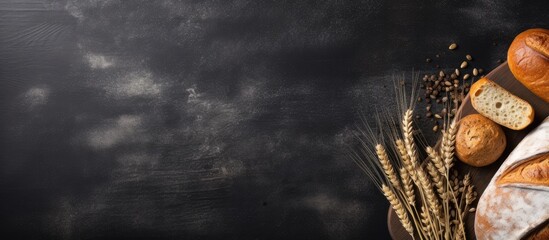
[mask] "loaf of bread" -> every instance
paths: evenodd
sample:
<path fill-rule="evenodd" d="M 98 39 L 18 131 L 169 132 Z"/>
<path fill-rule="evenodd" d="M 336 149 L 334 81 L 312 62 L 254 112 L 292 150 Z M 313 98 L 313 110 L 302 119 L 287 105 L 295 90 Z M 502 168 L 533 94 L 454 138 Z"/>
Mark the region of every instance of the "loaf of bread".
<path fill-rule="evenodd" d="M 508 64 L 511 71 L 515 77 L 526 87 L 532 92 L 547 102 L 549 102 L 549 30 L 545 29 L 531 29 L 518 34 L 512 43 L 508 51 Z"/>
<path fill-rule="evenodd" d="M 481 114 L 493 121 L 501 125 L 514 130 L 521 130 L 528 126 L 534 120 L 534 110 L 530 104 L 522 99 L 512 94 L 487 78 L 481 78 L 470 87 L 470 94 L 471 102 L 474 109 Z"/>
<path fill-rule="evenodd" d="M 456 135 L 456 141 L 455 146 L 457 158 L 469 165 L 480 167 L 491 164 L 499 158 L 505 149 L 506 145 L 506 140 L 505 135 L 502 129 L 499 125 L 479 114 L 471 114 L 461 119 L 458 126 L 459 128 Z"/>
<path fill-rule="evenodd" d="M 545 240 L 549 239 L 549 223 L 548 221 L 545 225 L 538 228 L 533 229 L 531 233 L 529 233 L 527 238 L 525 239 L 528 240 Z"/>
<path fill-rule="evenodd" d="M 547 226 L 549 222 L 549 116 L 535 129 L 526 136 L 509 155 L 491 180 L 478 202 L 475 220 L 475 231 L 477 239 L 544 239 L 549 234 Z"/>

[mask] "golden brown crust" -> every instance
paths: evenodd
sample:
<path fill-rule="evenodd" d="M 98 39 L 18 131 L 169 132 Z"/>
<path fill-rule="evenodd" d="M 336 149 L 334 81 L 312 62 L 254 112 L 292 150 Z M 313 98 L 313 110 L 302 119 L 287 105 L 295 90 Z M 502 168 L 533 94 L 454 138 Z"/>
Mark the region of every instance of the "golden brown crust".
<path fill-rule="evenodd" d="M 496 182 L 496 184 L 500 184 L 517 183 L 537 185 L 549 186 L 549 153 L 545 153 L 535 157 L 505 171 Z"/>
<path fill-rule="evenodd" d="M 477 167 L 489 165 L 498 159 L 504 151 L 506 144 L 506 139 L 503 131 L 500 126 L 487 118 L 479 114 L 474 114 L 464 117 L 459 123 L 459 128 L 456 137 L 456 155 L 464 163 Z"/>
<path fill-rule="evenodd" d="M 545 226 L 535 230 L 531 235 L 526 238 L 526 239 L 531 240 L 545 240 L 549 239 L 549 222 L 545 224 Z"/>
<path fill-rule="evenodd" d="M 549 140 L 549 116 L 542 123 L 528 134 L 515 148 L 501 165 L 499 169 L 486 187 L 476 206 L 475 219 L 475 235 L 477 239 L 530 239 L 548 239 L 544 229 L 549 222 L 549 189 L 544 186 L 536 186 L 514 182 L 510 184 L 502 185 L 497 184 L 498 179 L 508 171 L 524 163 L 532 161 L 541 161 L 540 157 L 548 154 Z M 534 179 L 538 179 L 544 174 L 534 174 Z M 531 178 L 530 174 L 536 171 L 527 171 L 526 177 Z"/>
<path fill-rule="evenodd" d="M 476 92 L 485 84 L 489 83 L 491 81 L 485 77 L 483 77 L 475 82 L 470 88 L 470 93 L 471 97 L 476 95 Z"/>
<path fill-rule="evenodd" d="M 531 29 L 518 34 L 512 43 L 508 51 L 508 64 L 511 71 L 517 80 L 518 80 L 531 91 L 545 101 L 549 103 L 549 30 L 545 29 Z"/>

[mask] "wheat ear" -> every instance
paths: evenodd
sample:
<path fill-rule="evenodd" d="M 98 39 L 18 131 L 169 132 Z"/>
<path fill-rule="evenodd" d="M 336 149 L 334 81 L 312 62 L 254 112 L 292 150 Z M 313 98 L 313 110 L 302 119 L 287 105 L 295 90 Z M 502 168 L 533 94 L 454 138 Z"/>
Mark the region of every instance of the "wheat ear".
<path fill-rule="evenodd" d="M 430 179 L 427 176 L 424 170 L 420 168 L 415 171 L 417 172 L 421 187 L 424 193 L 427 200 L 428 206 L 429 204 L 430 209 L 436 217 L 440 217 L 441 215 L 441 210 L 440 205 L 438 199 L 433 190 Z"/>
<path fill-rule="evenodd" d="M 408 215 L 400 200 L 398 199 L 396 195 L 387 185 L 383 184 L 382 185 L 382 191 L 384 195 L 388 200 L 395 211 L 397 215 L 403 226 L 406 230 L 411 236 L 414 236 L 414 229 L 412 225 Z"/>
<path fill-rule="evenodd" d="M 444 192 L 445 190 L 443 178 L 440 172 L 438 171 L 432 161 L 427 163 L 427 168 L 428 172 L 431 177 L 436 188 L 437 192 L 442 199 L 444 199 Z"/>
<path fill-rule="evenodd" d="M 410 159 L 410 162 L 413 168 L 415 168 L 418 166 L 416 154 L 416 150 L 413 135 L 413 130 L 412 126 L 413 120 L 413 112 L 411 109 L 407 109 L 409 110 L 406 110 L 404 116 L 402 120 L 402 130 L 404 138 L 404 145 L 406 149 L 406 151 Z M 409 173 L 412 174 L 414 173 Z"/>
<path fill-rule="evenodd" d="M 412 180 L 406 169 L 403 166 L 399 171 L 401 179 L 402 179 L 402 183 L 404 194 L 406 198 L 406 201 L 409 205 L 414 206 L 415 204 L 415 196 L 414 189 L 412 184 Z"/>
<path fill-rule="evenodd" d="M 428 213 L 425 207 L 425 206 L 422 205 L 421 208 L 420 216 L 421 226 L 422 230 L 426 233 L 427 237 L 432 238 L 432 234 L 431 223 Z"/>
<path fill-rule="evenodd" d="M 453 167 L 454 161 L 453 163 L 454 157 L 455 139 L 457 128 L 457 127 L 454 121 L 453 123 L 451 123 L 447 131 L 444 131 L 443 136 L 441 152 L 441 154 L 444 159 L 446 169 L 446 173 Z"/>
<path fill-rule="evenodd" d="M 415 182 L 419 181 L 414 173 L 414 168 L 410 158 L 407 152 L 405 144 L 401 139 L 397 139 L 395 142 L 398 150 L 399 155 L 401 159 L 403 165 L 406 169 L 408 172 L 411 179 Z"/>
<path fill-rule="evenodd" d="M 385 149 L 382 144 L 378 144 L 375 146 L 376 152 L 376 153 L 380 162 L 381 166 L 390 182 L 391 182 L 392 186 L 396 188 L 400 188 L 400 183 L 392 165 L 389 159 L 389 157 Z"/>
<path fill-rule="evenodd" d="M 426 148 L 427 155 L 428 153 L 429 158 L 434 164 L 437 170 L 442 174 L 446 173 L 445 172 L 445 165 L 440 156 L 432 147 L 428 146 Z"/>

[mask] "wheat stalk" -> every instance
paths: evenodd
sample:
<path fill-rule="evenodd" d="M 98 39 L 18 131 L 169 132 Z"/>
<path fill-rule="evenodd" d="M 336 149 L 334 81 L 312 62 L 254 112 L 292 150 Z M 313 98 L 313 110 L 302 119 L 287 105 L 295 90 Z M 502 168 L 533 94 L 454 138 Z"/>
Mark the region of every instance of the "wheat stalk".
<path fill-rule="evenodd" d="M 468 213 L 476 210 L 471 206 L 476 197 L 469 173 L 461 181 L 454 167 L 455 143 L 457 128 L 456 122 L 450 122 L 447 114 L 445 118 L 448 122 L 444 126 L 440 148 L 436 150 L 428 145 L 424 150 L 428 157 L 428 161 L 423 163 L 418 160 L 422 153 L 416 144 L 413 125 L 413 107 L 409 105 L 406 109 L 402 108 L 400 121 L 396 121 L 387 115 L 387 119 L 376 118 L 381 130 L 378 135 L 366 124 L 366 129 L 358 132 L 363 135 L 360 141 L 360 150 L 354 151 L 351 156 L 361 169 L 365 171 L 379 188 L 388 200 L 405 229 L 413 238 L 426 239 L 465 239 L 464 219 Z M 397 126 L 389 126 L 390 130 L 383 130 L 382 123 L 399 125 Z M 396 159 L 392 161 L 387 149 L 392 150 Z M 389 134 L 390 145 L 384 139 L 383 134 Z M 399 102 L 401 107 L 405 105 L 405 101 Z M 404 92 L 403 88 L 396 91 Z"/>
<path fill-rule="evenodd" d="M 426 148 L 426 152 L 438 171 L 442 174 L 446 171 L 445 167 L 445 163 L 442 160 L 440 156 L 432 147 L 428 146 Z"/>
<path fill-rule="evenodd" d="M 406 110 L 404 116 L 402 120 L 402 130 L 404 138 L 404 145 L 412 166 L 412 167 L 416 168 L 418 166 L 416 153 L 416 149 L 413 136 L 413 130 L 412 126 L 413 118 L 413 112 L 411 109 L 407 109 L 409 110 Z"/>
<path fill-rule="evenodd" d="M 435 194 L 433 190 L 431 182 L 424 171 L 421 169 L 417 169 L 417 173 L 419 177 L 420 183 L 429 207 L 429 210 L 434 213 L 436 217 L 440 217 L 440 207 L 437 196 L 435 196 Z"/>
<path fill-rule="evenodd" d="M 392 162 L 385 146 L 379 142 L 375 144 L 373 150 L 361 150 L 363 156 L 370 156 L 379 164 L 368 164 L 357 162 L 361 168 L 368 172 L 371 177 L 378 178 L 375 182 L 379 184 L 381 190 L 390 203 L 407 232 L 412 236 L 421 239 L 465 239 L 464 221 L 466 214 L 475 210 L 470 207 L 476 197 L 469 173 L 460 181 L 457 171 L 453 169 L 454 163 L 454 152 L 455 136 L 457 128 L 455 124 L 449 124 L 448 128 L 443 131 L 443 136 L 440 150 L 438 151 L 431 147 L 426 147 L 425 151 L 429 160 L 422 165 L 418 160 L 418 150 L 414 140 L 412 122 L 413 110 L 407 110 L 403 115 L 400 128 L 401 139 L 398 135 L 392 139 L 397 160 Z M 362 142 L 362 147 L 368 147 L 367 142 Z M 367 170 L 368 167 L 378 168 L 378 170 Z M 364 132 L 374 133 L 369 130 Z"/>
<path fill-rule="evenodd" d="M 399 219 L 408 233 L 412 236 L 414 236 L 414 229 L 406 211 L 401 202 L 397 197 L 396 195 L 387 185 L 383 184 L 381 188 L 384 195 L 388 200 L 395 211 Z"/>
<path fill-rule="evenodd" d="M 387 153 L 385 149 L 381 144 L 377 144 L 375 148 L 376 149 L 376 153 L 381 164 L 381 166 L 383 170 L 393 187 L 398 188 L 400 188 L 400 183 L 396 174 L 391 164 Z"/>
<path fill-rule="evenodd" d="M 404 167 L 399 169 L 400 176 L 402 180 L 403 191 L 406 198 L 407 205 L 408 204 L 412 206 L 415 206 L 415 198 L 414 189 L 412 184 L 412 180 L 406 169 Z"/>
<path fill-rule="evenodd" d="M 419 181 L 414 173 L 414 168 L 409 155 L 408 155 L 405 144 L 401 139 L 397 139 L 395 142 L 402 164 L 408 172 L 411 179 L 415 182 Z"/>
<path fill-rule="evenodd" d="M 444 160 L 445 166 L 447 171 L 453 167 L 455 144 L 455 138 L 457 130 L 456 124 L 457 123 L 453 122 L 448 129 L 448 130 L 443 132 L 443 137 L 442 141 L 441 154 L 444 158 Z"/>
<path fill-rule="evenodd" d="M 421 224 L 422 230 L 427 233 L 428 234 L 426 234 L 428 238 L 432 238 L 433 237 L 431 221 L 425 206 L 421 206 L 421 210 L 420 214 Z"/>
<path fill-rule="evenodd" d="M 427 169 L 430 176 L 436 188 L 437 192 L 441 198 L 444 196 L 444 183 L 443 178 L 441 174 L 432 162 L 428 162 L 427 165 Z"/>

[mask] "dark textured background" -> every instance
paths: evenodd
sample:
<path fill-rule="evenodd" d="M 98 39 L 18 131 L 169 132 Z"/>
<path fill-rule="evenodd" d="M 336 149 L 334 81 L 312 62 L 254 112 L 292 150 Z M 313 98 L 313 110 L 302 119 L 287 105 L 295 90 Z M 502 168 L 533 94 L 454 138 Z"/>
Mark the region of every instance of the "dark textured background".
<path fill-rule="evenodd" d="M 369 114 L 376 108 L 393 108 L 391 76 L 435 70 L 424 59 L 441 53 L 438 63 L 443 67 L 456 66 L 467 52 L 475 56 L 474 64 L 489 70 L 498 65 L 514 35 L 527 28 L 548 26 L 547 1 L 454 1 L 186 1 L 84 1 L 80 0 L 58 1 L 2 0 L 0 4 L 0 200 L 1 234 L 15 235 L 19 239 L 319 239 L 387 239 L 386 201 L 352 162 L 341 154 L 357 119 L 357 108 Z M 453 41 L 460 43 L 459 51 L 451 53 L 445 49 Z M 428 133 L 428 124 L 423 121 L 424 130 Z M 431 141 L 437 136 L 426 134 Z"/>

